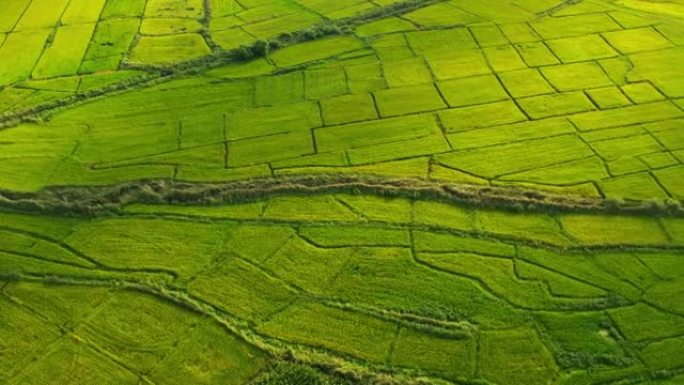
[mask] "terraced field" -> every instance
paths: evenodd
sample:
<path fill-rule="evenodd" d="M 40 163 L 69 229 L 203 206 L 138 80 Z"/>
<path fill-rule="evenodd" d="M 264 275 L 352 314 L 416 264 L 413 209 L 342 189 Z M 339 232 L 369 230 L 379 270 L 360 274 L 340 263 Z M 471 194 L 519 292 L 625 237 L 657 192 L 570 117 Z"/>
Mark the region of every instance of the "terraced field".
<path fill-rule="evenodd" d="M 675 0 L 0 0 L 0 385 L 128 384 L 353 385 L 369 384 L 684 384 L 684 85 L 684 1 Z"/>

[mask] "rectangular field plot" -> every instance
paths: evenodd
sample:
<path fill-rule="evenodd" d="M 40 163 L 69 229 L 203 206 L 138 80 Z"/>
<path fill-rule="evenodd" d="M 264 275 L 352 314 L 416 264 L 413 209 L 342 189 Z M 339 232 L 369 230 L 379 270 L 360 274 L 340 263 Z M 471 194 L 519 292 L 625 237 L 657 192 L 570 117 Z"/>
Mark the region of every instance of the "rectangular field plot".
<path fill-rule="evenodd" d="M 25 31 L 42 29 L 55 27 L 59 21 L 69 1 L 70 0 L 33 0 L 23 14 L 15 26 L 14 31 Z"/>
<path fill-rule="evenodd" d="M 600 67 L 594 63 L 574 63 L 542 68 L 541 71 L 546 78 L 553 85 L 560 91 L 570 91 L 579 90 L 612 86 L 613 84 Z"/>
<path fill-rule="evenodd" d="M 394 141 L 408 140 L 441 133 L 432 115 L 415 115 L 405 117 L 379 120 L 317 129 L 315 134 L 319 152 L 326 152 L 346 149 Z"/>
<path fill-rule="evenodd" d="M 421 58 L 415 58 L 417 59 L 412 59 L 393 61 L 387 61 L 383 62 L 383 68 L 385 77 L 389 86 L 392 87 L 398 87 L 415 85 L 432 82 L 432 76 L 425 60 Z"/>
<path fill-rule="evenodd" d="M 383 72 L 380 63 L 367 63 L 348 66 L 345 67 L 345 71 L 349 90 L 354 93 L 366 92 L 370 92 L 387 88 L 386 82 L 383 76 Z"/>
<path fill-rule="evenodd" d="M 614 21 L 608 14 L 599 13 L 597 14 L 579 15 L 554 18 L 545 18 L 531 23 L 532 28 L 544 38 L 549 39 L 578 36 L 609 31 L 622 30 L 621 26 Z"/>
<path fill-rule="evenodd" d="M 38 314 L 53 323 L 65 327 L 74 327 L 91 315 L 100 305 L 110 298 L 109 289 L 78 286 L 64 286 L 57 289 L 47 284 L 31 283 L 17 283 L 4 289 L 3 291 L 28 306 Z"/>
<path fill-rule="evenodd" d="M 580 62 L 607 58 L 616 56 L 619 54 L 598 35 L 587 35 L 578 37 L 560 39 L 547 41 L 546 43 L 561 61 L 565 63 Z"/>
<path fill-rule="evenodd" d="M 225 328 L 212 320 L 208 319 L 189 333 L 179 342 L 175 348 L 149 375 L 156 383 L 163 381 L 171 385 L 195 384 L 224 382 L 235 383 L 243 383 L 254 377 L 266 364 L 267 359 L 265 353 L 228 332 Z"/>
<path fill-rule="evenodd" d="M 589 90 L 588 89 L 587 94 L 600 109 L 609 109 L 619 107 L 627 106 L 631 104 L 624 94 L 616 86 Z"/>
<path fill-rule="evenodd" d="M 516 100 L 521 107 L 532 119 L 539 119 L 578 113 L 594 110 L 594 106 L 584 93 L 580 92 L 566 92 L 560 93 L 535 96 Z"/>
<path fill-rule="evenodd" d="M 173 221 L 155 220 L 138 220 L 126 219 L 119 221 L 101 221 L 82 228 L 70 236 L 66 242 L 104 264 L 123 267 L 144 266 L 154 269 L 174 270 L 179 268 L 181 274 L 194 274 L 210 261 L 217 249 L 223 236 L 221 229 L 213 225 L 192 226 L 192 230 Z M 110 245 L 107 249 L 102 248 L 103 243 Z M 135 238 L 131 238 L 130 234 L 135 234 Z M 132 255 L 131 250 L 137 250 Z"/>
<path fill-rule="evenodd" d="M 138 42 L 131 52 L 131 59 L 146 63 L 166 63 L 194 59 L 211 53 L 204 40 L 200 34 L 191 33 L 183 34 L 163 36 L 143 36 Z"/>
<path fill-rule="evenodd" d="M 346 36 L 339 36 L 291 46 L 277 51 L 269 57 L 280 67 L 287 67 L 309 62 L 337 56 L 343 53 L 353 51 L 364 47 L 364 43 L 360 40 L 354 37 Z"/>
<path fill-rule="evenodd" d="M 596 298 L 602 297 L 607 294 L 605 290 L 599 288 L 545 268 L 535 264 L 530 263 L 517 259 L 515 262 L 517 275 L 522 279 L 534 279 L 546 282 L 548 284 L 550 293 L 554 295 L 560 296 Z"/>
<path fill-rule="evenodd" d="M 57 328 L 41 320 L 27 311 L 14 304 L 3 295 L 0 299 L 0 306 L 3 310 L 0 314 L 0 348 L 5 351 L 13 353 L 0 361 L 0 368 L 2 372 L 0 380 L 4 381 L 10 375 L 18 372 L 32 361 L 39 358 L 39 354 L 44 346 L 56 340 L 59 336 Z"/>
<path fill-rule="evenodd" d="M 433 252 L 458 252 L 479 254 L 483 256 L 507 257 L 512 258 L 515 254 L 515 248 L 512 244 L 491 240 L 459 237 L 452 234 L 423 231 L 414 231 L 413 233 L 416 251 Z"/>
<path fill-rule="evenodd" d="M 235 140 L 300 130 L 307 130 L 313 128 L 322 126 L 319 108 L 316 104 L 307 102 L 293 104 L 240 110 L 232 114 L 226 116 L 226 129 L 228 139 Z"/>
<path fill-rule="evenodd" d="M 492 72 L 488 65 L 485 58 L 480 50 L 467 50 L 431 56 L 428 56 L 428 62 L 437 80 L 443 80 L 488 74 Z"/>
<path fill-rule="evenodd" d="M 361 212 L 363 216 L 371 220 L 387 222 L 407 223 L 411 221 L 411 202 L 398 198 L 386 198 L 370 196 L 344 195 L 339 195 L 338 199 L 350 206 L 358 212 Z"/>
<path fill-rule="evenodd" d="M 295 158 L 301 156 L 312 154 L 314 151 L 311 133 L 306 131 L 297 131 L 287 133 L 240 140 L 228 143 L 228 165 L 231 167 L 239 167 L 263 163 L 282 159 Z"/>
<path fill-rule="evenodd" d="M 483 333 L 480 351 L 480 365 L 484 378 L 491 381 L 513 385 L 524 385 L 547 384 L 557 376 L 557 369 L 551 354 L 547 351 L 539 337 L 533 329 L 522 328 L 508 331 Z"/>
<path fill-rule="evenodd" d="M 537 69 L 525 69 L 523 70 L 508 72 L 499 74 L 499 78 L 510 94 L 515 98 L 539 95 L 553 93 L 554 89 L 548 83 Z"/>
<path fill-rule="evenodd" d="M 592 147 L 603 157 L 608 160 L 611 160 L 645 154 L 660 152 L 664 150 L 660 144 L 650 135 L 634 135 L 636 136 L 621 137 L 592 142 Z"/>
<path fill-rule="evenodd" d="M 474 225 L 472 211 L 466 208 L 441 203 L 418 201 L 414 203 L 415 211 L 415 222 L 421 224 L 444 227 L 453 229 L 464 230 L 470 230 L 474 229 Z"/>
<path fill-rule="evenodd" d="M 439 89 L 451 108 L 473 105 L 491 103 L 508 99 L 508 95 L 503 88 L 496 77 L 492 75 L 481 76 L 457 79 L 440 82 L 438 84 Z"/>
<path fill-rule="evenodd" d="M 263 264 L 264 268 L 272 272 L 285 281 L 310 293 L 323 294 L 335 280 L 342 267 L 349 258 L 350 252 L 347 248 L 329 250 L 318 248 L 300 238 L 293 238 L 286 243 L 276 252 L 271 254 Z M 314 327 L 323 327 L 318 325 Z"/>
<path fill-rule="evenodd" d="M 95 72 L 101 70 L 110 70 L 117 69 L 124 53 L 128 52 L 129 46 L 138 32 L 140 20 L 136 18 L 132 19 L 116 19 L 106 20 L 99 23 L 96 28 L 91 42 L 86 53 L 81 69 L 82 72 Z"/>
<path fill-rule="evenodd" d="M 485 284 L 489 290 L 497 296 L 505 299 L 518 306 L 524 306 L 534 308 L 546 308 L 552 306 L 550 297 L 541 282 L 518 280 L 514 273 L 513 259 L 493 258 L 470 253 L 441 253 L 437 254 L 419 253 L 416 258 L 422 262 L 434 267 L 463 276 L 471 277 Z"/>
<path fill-rule="evenodd" d="M 30 4 L 32 0 L 11 0 L 3 3 L 3 11 L 0 15 L 0 33 L 13 31 L 15 25 L 23 13 Z"/>
<path fill-rule="evenodd" d="M 362 37 L 371 36 L 389 33 L 414 30 L 417 28 L 412 24 L 405 20 L 394 17 L 383 19 L 365 24 L 357 27 L 355 31 L 358 36 Z"/>
<path fill-rule="evenodd" d="M 542 39 L 531 29 L 527 23 L 513 23 L 511 24 L 506 24 L 500 25 L 500 28 L 509 41 L 514 44 L 536 42 Z"/>
<path fill-rule="evenodd" d="M 440 95 L 438 91 L 433 84 L 427 84 L 423 85 L 395 88 L 374 92 L 379 114 L 384 118 L 395 116 L 443 109 L 447 107 Z"/>
<path fill-rule="evenodd" d="M 684 197 L 684 183 L 682 182 L 684 175 L 684 167 L 680 166 L 672 166 L 674 167 L 667 168 L 660 170 L 655 171 L 656 178 L 672 196 L 681 199 Z M 684 154 L 679 155 L 684 159 Z"/>
<path fill-rule="evenodd" d="M 298 8 L 297 4 L 280 1 L 262 2 L 252 2 L 243 2 L 244 9 L 236 13 L 242 20 L 251 23 L 267 20 L 293 14 Z"/>
<path fill-rule="evenodd" d="M 665 97 L 649 83 L 632 83 L 621 87 L 622 91 L 628 96 L 630 100 L 636 104 L 640 104 L 657 101 L 665 99 Z"/>
<path fill-rule="evenodd" d="M 477 44 L 467 29 L 463 28 L 455 28 L 455 29 L 428 31 L 408 32 L 406 36 L 410 46 L 417 55 L 435 53 L 443 54 L 451 52 L 456 52 L 469 49 L 474 49 L 478 48 Z"/>
<path fill-rule="evenodd" d="M 379 119 L 373 98 L 370 94 L 350 94 L 327 99 L 324 99 L 320 101 L 324 121 L 325 125 L 337 125 L 347 123 L 377 119 Z"/>
<path fill-rule="evenodd" d="M 138 376 L 123 368 L 106 356 L 94 350 L 81 342 L 71 338 L 67 338 L 62 341 L 52 350 L 48 354 L 32 365 L 18 377 L 15 379 L 15 383 L 34 385 L 49 383 L 57 385 L 82 385 L 111 382 L 125 384 L 134 384 Z M 67 371 L 63 370 L 65 361 L 71 363 L 72 370 Z"/>
<path fill-rule="evenodd" d="M 231 49 L 236 48 L 242 45 L 248 45 L 253 44 L 256 40 L 256 38 L 239 28 L 232 28 L 221 31 L 213 32 L 212 39 L 220 46 L 225 49 Z M 251 65 L 253 62 L 242 63 L 245 65 Z"/>
<path fill-rule="evenodd" d="M 662 189 L 656 181 L 650 174 L 644 172 L 640 173 L 618 176 L 600 183 L 599 187 L 606 197 L 623 198 L 628 198 L 641 199 L 645 200 L 658 198 L 663 199 L 668 198 L 667 192 Z"/>
<path fill-rule="evenodd" d="M 326 16 L 334 15 L 343 12 L 349 12 L 348 9 L 355 9 L 360 6 L 363 8 L 372 7 L 372 4 L 368 4 L 365 0 L 342 0 L 334 3 L 317 0 L 297 0 L 296 3 L 322 14 Z"/>
<path fill-rule="evenodd" d="M 292 196 L 272 199 L 268 201 L 263 217 L 270 219 L 312 221 L 322 217 L 335 221 L 351 221 L 356 219 L 356 215 L 338 201 L 329 196 L 313 197 L 300 197 Z M 307 208 L 302 209 L 303 205 Z"/>
<path fill-rule="evenodd" d="M 588 244 L 621 244 L 625 243 L 632 244 L 663 244 L 668 242 L 667 238 L 664 232 L 659 226 L 656 220 L 650 218 L 632 217 L 603 216 L 599 217 L 584 215 L 567 215 L 560 218 L 561 222 L 566 232 L 579 241 Z"/>
<path fill-rule="evenodd" d="M 478 128 L 488 127 L 519 122 L 527 120 L 525 116 L 512 101 L 508 101 L 452 109 L 445 111 L 439 112 L 439 116 L 447 131 L 447 132 L 462 131 Z"/>
<path fill-rule="evenodd" d="M 59 28 L 50 47 L 45 50 L 39 61 L 34 69 L 32 74 L 34 78 L 46 78 L 76 74 L 81 64 L 81 61 L 90 43 L 91 37 L 95 28 L 95 24 L 83 24 L 74 26 L 66 26 Z"/>
<path fill-rule="evenodd" d="M 609 177 L 604 161 L 600 158 L 596 156 L 589 156 L 559 164 L 517 172 L 504 176 L 499 180 L 508 181 L 525 182 L 538 183 L 542 185 L 558 185 L 562 186 L 570 184 L 575 185 L 598 181 L 603 179 Z M 580 195 L 598 196 L 599 194 L 593 185 L 586 189 L 581 189 Z"/>
<path fill-rule="evenodd" d="M 78 148 L 76 152 L 80 160 L 86 162 L 123 161 L 123 160 L 147 157 L 151 155 L 177 150 L 178 145 L 177 134 L 178 123 L 146 124 L 140 122 L 138 126 L 125 128 L 114 125 L 101 127 L 89 133 L 84 139 L 83 145 Z M 156 138 L 152 141 L 138 141 L 132 144 L 141 135 L 151 135 Z M 114 131 L 113 127 L 119 128 Z"/>
<path fill-rule="evenodd" d="M 372 145 L 348 150 L 347 152 L 351 165 L 366 164 L 391 160 L 443 153 L 451 150 L 449 145 L 442 135 L 435 134 L 428 136 L 411 140 L 399 141 Z"/>
<path fill-rule="evenodd" d="M 604 35 L 607 40 L 623 54 L 627 54 L 642 51 L 649 51 L 673 47 L 673 44 L 664 37 L 656 30 L 652 28 L 641 28 L 636 29 L 605 33 Z"/>
<path fill-rule="evenodd" d="M 515 46 L 520 55 L 527 65 L 533 67 L 557 64 L 559 63 L 559 59 L 542 43 L 536 42 L 520 44 Z"/>
<path fill-rule="evenodd" d="M 507 45 L 509 42 L 496 25 L 481 25 L 479 26 L 473 26 L 469 28 L 471 32 L 475 38 L 478 44 L 481 48 L 497 46 Z"/>
<path fill-rule="evenodd" d="M 32 80 L 21 84 L 18 86 L 44 91 L 67 92 L 75 92 L 79 87 L 79 83 L 81 82 L 81 78 L 77 76 L 70 76 L 68 77 L 63 77 L 54 79 L 40 80 Z"/>
<path fill-rule="evenodd" d="M 476 351 L 476 343 L 472 337 L 452 338 L 442 338 L 429 333 L 406 328 L 402 328 L 399 333 L 391 359 L 392 364 L 400 367 L 417 368 L 431 372 L 435 372 L 448 377 L 455 378 L 473 375 L 475 369 Z"/>
<path fill-rule="evenodd" d="M 148 17 L 143 19 L 140 29 L 140 33 L 146 35 L 163 35 L 185 33 L 197 33 L 202 29 L 202 25 L 198 20 L 177 18 L 156 18 Z"/>
<path fill-rule="evenodd" d="M 572 315 L 549 312 L 539 314 L 538 319 L 542 329 L 547 333 L 549 341 L 560 365 L 566 368 L 581 367 L 592 367 L 592 360 L 599 360 L 619 362 L 628 360 L 627 354 L 619 345 L 609 333 L 610 321 L 606 315 L 601 312 L 591 312 L 572 314 Z"/>
<path fill-rule="evenodd" d="M 0 55 L 3 59 L 0 63 L 0 84 L 5 85 L 28 77 L 41 54 L 45 43 L 50 33 L 50 30 L 39 30 L 9 34 L 4 43 L 0 48 Z"/>
<path fill-rule="evenodd" d="M 343 68 L 325 68 L 327 69 L 310 70 L 304 71 L 304 78 L 305 98 L 311 100 L 315 100 L 347 93 L 348 88 L 346 78 L 345 72 Z"/>
<path fill-rule="evenodd" d="M 406 60 L 416 58 L 411 49 L 406 45 L 405 41 L 390 39 L 390 36 L 374 41 L 373 49 L 374 49 L 378 58 L 383 61 Z M 388 43 L 384 42 L 389 39 Z"/>
<path fill-rule="evenodd" d="M 566 119 L 560 118 L 554 118 L 541 120 L 525 122 L 507 125 L 457 132 L 448 135 L 450 141 L 456 149 L 464 149 L 491 146 L 499 144 L 503 144 L 527 140 L 574 133 L 575 129 Z"/>
<path fill-rule="evenodd" d="M 4 112 L 12 107 L 17 104 L 29 98 L 37 92 L 33 89 L 13 88 L 9 87 L 0 92 L 0 112 Z"/>
<path fill-rule="evenodd" d="M 104 6 L 107 0 L 71 0 L 64 13 L 61 19 L 62 24 L 66 25 L 88 23 L 94 23 L 98 21 L 102 12 Z"/>
<path fill-rule="evenodd" d="M 660 341 L 653 342 L 640 351 L 640 355 L 642 358 L 651 368 L 664 370 L 671 369 L 681 366 L 684 361 L 684 337 L 676 337 L 678 338 L 667 339 Z"/>
<path fill-rule="evenodd" d="M 108 0 L 102 12 L 102 19 L 106 19 L 120 17 L 142 17 L 146 4 L 146 0 Z"/>
<path fill-rule="evenodd" d="M 484 49 L 483 51 L 488 62 L 495 72 L 502 72 L 523 69 L 527 68 L 526 64 L 523 61 L 514 47 L 510 45 L 505 45 L 503 46 L 493 47 Z"/>
<path fill-rule="evenodd" d="M 552 244 L 560 245 L 567 244 L 567 238 L 561 233 L 561 229 L 553 217 L 546 215 L 537 215 L 529 213 L 510 213 L 499 211 L 482 210 L 476 213 L 476 226 L 481 229 L 490 233 L 499 234 L 521 239 L 527 239 L 546 242 Z"/>
<path fill-rule="evenodd" d="M 533 19 L 534 15 L 525 9 L 521 4 L 517 4 L 510 2 L 498 2 L 495 7 L 488 3 L 479 1 L 459 2 L 455 0 L 450 0 L 450 3 L 462 10 L 472 14 L 477 15 L 484 20 L 497 23 L 512 23 L 521 22 Z M 529 1 L 523 4 L 529 4 Z"/>
<path fill-rule="evenodd" d="M 684 116 L 684 112 L 673 104 L 669 102 L 657 102 L 637 106 L 633 106 L 603 111 L 589 112 L 577 115 L 570 118 L 577 127 L 581 130 L 592 130 L 636 124 L 662 121 Z"/>
<path fill-rule="evenodd" d="M 243 29 L 258 38 L 267 39 L 275 37 L 282 33 L 299 30 L 313 25 L 321 20 L 320 16 L 302 9 L 298 7 L 298 11 L 275 18 L 268 18 L 264 20 L 244 25 Z M 244 12 L 241 12 L 238 17 L 244 16 Z"/>
<path fill-rule="evenodd" d="M 90 340 L 95 340 L 97 344 L 107 346 L 114 351 L 118 358 L 136 370 L 149 372 L 166 355 L 181 336 L 190 328 L 197 324 L 200 320 L 194 313 L 169 302 L 161 300 L 156 296 L 128 291 L 116 292 L 83 323 L 78 325 L 77 329 L 79 334 Z"/>
<path fill-rule="evenodd" d="M 448 3 L 439 3 L 431 6 L 416 10 L 405 15 L 405 18 L 421 25 L 432 27 L 453 26 L 461 24 L 466 24 L 478 21 L 479 17 L 461 10 Z"/>
<path fill-rule="evenodd" d="M 640 341 L 658 339 L 680 335 L 684 332 L 684 325 L 679 318 L 672 314 L 664 312 L 648 305 L 639 303 L 641 304 L 609 311 L 610 316 L 614 319 L 621 331 L 629 340 Z M 645 324 L 652 326 L 644 329 Z"/>
<path fill-rule="evenodd" d="M 671 153 L 664 152 L 657 153 L 647 154 L 639 156 L 639 159 L 646 164 L 649 168 L 653 169 L 657 169 L 672 166 L 678 163 L 677 159 Z"/>
<path fill-rule="evenodd" d="M 204 14 L 204 5 L 202 0 L 185 0 L 181 2 L 170 0 L 148 0 L 145 11 L 145 17 L 174 17 L 193 18 L 200 19 Z"/>
<path fill-rule="evenodd" d="M 396 326 L 388 322 L 372 318 L 368 316 L 312 303 L 301 303 L 289 308 L 258 328 L 262 333 L 303 343 L 335 350 L 375 362 L 380 362 L 384 361 L 395 333 Z M 310 322 L 315 318 L 316 322 Z"/>
<path fill-rule="evenodd" d="M 232 258 L 223 262 L 219 268 L 199 277 L 190 284 L 189 289 L 191 294 L 205 298 L 212 303 L 243 319 L 254 321 L 260 321 L 285 307 L 296 298 L 296 293 L 288 289 L 286 285 L 271 277 L 248 263 L 236 258 Z"/>
<path fill-rule="evenodd" d="M 349 260 L 331 284 L 330 291 L 343 301 L 352 301 L 369 305 L 425 314 L 438 314 L 442 311 L 458 310 L 461 314 L 488 325 L 499 325 L 505 319 L 511 320 L 518 317 L 510 306 L 483 290 L 476 280 L 458 275 L 440 273 L 422 264 L 417 266 L 407 250 L 396 248 L 369 248 L 363 253 L 353 253 Z M 447 293 L 461 292 L 463 296 L 452 296 Z"/>
<path fill-rule="evenodd" d="M 589 156 L 594 154 L 587 145 L 573 135 L 565 135 L 552 138 L 534 140 L 480 149 L 459 151 L 437 157 L 441 162 L 484 177 L 493 177 L 569 161 Z M 482 158 L 490 159 L 490 162 L 481 162 Z"/>
<path fill-rule="evenodd" d="M 326 227 L 305 227 L 300 230 L 300 236 L 313 243 L 320 246 L 325 247 L 360 246 L 382 246 L 389 247 L 410 245 L 410 239 L 408 231 L 399 229 L 376 228 L 370 227 L 348 227 L 324 226 Z"/>
<path fill-rule="evenodd" d="M 287 74 L 282 75 L 259 77 L 256 79 L 255 92 L 255 100 L 258 105 L 271 106 L 284 103 L 292 103 L 304 100 L 304 77 L 302 72 L 292 72 Z"/>

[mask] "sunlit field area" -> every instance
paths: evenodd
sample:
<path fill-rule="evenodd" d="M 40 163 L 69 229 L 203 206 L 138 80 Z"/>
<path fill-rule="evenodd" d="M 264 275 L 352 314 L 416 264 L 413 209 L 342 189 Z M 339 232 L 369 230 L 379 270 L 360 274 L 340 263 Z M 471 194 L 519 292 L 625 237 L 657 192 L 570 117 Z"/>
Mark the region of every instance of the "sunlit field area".
<path fill-rule="evenodd" d="M 534 385 L 684 385 L 684 0 L 0 0 L 0 385 Z"/>

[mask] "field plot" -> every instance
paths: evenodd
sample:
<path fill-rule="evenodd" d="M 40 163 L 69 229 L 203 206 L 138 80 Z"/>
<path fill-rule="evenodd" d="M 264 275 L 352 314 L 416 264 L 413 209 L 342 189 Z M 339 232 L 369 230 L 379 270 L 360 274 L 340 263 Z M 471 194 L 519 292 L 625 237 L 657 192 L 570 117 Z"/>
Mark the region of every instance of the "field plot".
<path fill-rule="evenodd" d="M 11 384 L 38 377 L 66 358 L 94 378 L 107 374 L 121 384 L 142 375 L 166 384 L 172 365 L 181 365 L 183 379 L 209 384 L 221 377 L 235 384 L 246 380 L 285 344 L 295 355 L 315 352 L 370 368 L 383 365 L 398 373 L 409 369 L 430 377 L 456 381 L 483 379 L 496 384 L 552 383 L 572 373 L 599 379 L 606 374 L 631 379 L 643 360 L 654 368 L 681 368 L 676 339 L 684 327 L 681 303 L 671 295 L 681 286 L 683 264 L 675 261 L 664 276 L 660 272 L 664 265 L 679 259 L 684 240 L 671 241 L 657 218 L 610 215 L 557 214 L 546 216 L 485 209 L 404 198 L 381 198 L 365 195 L 322 195 L 302 197 L 271 197 L 255 203 L 217 206 L 127 205 L 119 217 L 73 218 L 46 217 L 41 224 L 24 215 L 3 214 L 3 230 L 15 236 L 2 236 L 2 271 L 12 271 L 15 278 L 2 287 L 3 323 L 9 327 L 19 320 L 34 337 L 50 339 L 49 350 L 28 343 L 12 357 L 19 362 L 35 357 L 25 370 L 2 377 Z M 21 248 L 32 241 L 52 242 L 63 250 L 62 255 L 47 247 Z M 202 342 L 215 339 L 210 353 L 199 353 Z M 61 338 L 50 330 L 68 326 L 72 333 Z M 659 358 L 661 344 L 672 352 L 666 362 Z M 205 367 L 202 373 L 186 365 L 199 359 Z M 667 228 L 681 227 L 681 219 L 668 219 Z M 91 349 L 98 351 L 76 358 L 65 357 Z M 654 327 L 643 330 L 645 319 Z"/>
<path fill-rule="evenodd" d="M 684 384 L 684 9 L 682 1 L 622 0 L 0 0 L 0 384 L 243 385 L 557 385 Z"/>

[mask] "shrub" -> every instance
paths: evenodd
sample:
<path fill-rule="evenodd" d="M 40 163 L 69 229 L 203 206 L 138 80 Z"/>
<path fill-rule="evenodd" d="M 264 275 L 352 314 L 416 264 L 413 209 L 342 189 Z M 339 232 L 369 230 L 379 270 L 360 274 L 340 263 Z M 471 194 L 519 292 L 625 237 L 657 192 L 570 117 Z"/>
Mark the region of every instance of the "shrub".
<path fill-rule="evenodd" d="M 241 45 L 240 47 L 236 49 L 235 54 L 236 58 L 239 60 L 246 61 L 250 60 L 254 57 L 254 53 L 251 47 L 247 45 Z"/>
<path fill-rule="evenodd" d="M 254 43 L 251 49 L 252 52 L 254 56 L 258 57 L 262 57 L 267 55 L 269 51 L 270 45 L 268 41 L 261 39 Z"/>
<path fill-rule="evenodd" d="M 270 368 L 270 370 L 252 381 L 251 385 L 291 385 L 295 384 L 300 385 L 351 385 L 351 383 L 342 379 L 325 375 L 313 368 L 306 366 L 292 363 L 282 362 L 278 362 Z"/>

